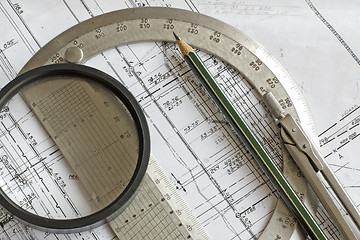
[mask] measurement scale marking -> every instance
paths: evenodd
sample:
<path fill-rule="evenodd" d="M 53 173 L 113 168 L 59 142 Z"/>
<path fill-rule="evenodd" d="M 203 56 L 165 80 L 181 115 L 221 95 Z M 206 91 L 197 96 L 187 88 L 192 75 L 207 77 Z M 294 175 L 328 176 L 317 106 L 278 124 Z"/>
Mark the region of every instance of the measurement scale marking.
<path fill-rule="evenodd" d="M 169 195 L 156 187 L 156 183 L 152 180 L 154 176 L 155 181 L 165 181 L 164 177 L 165 177 L 164 173 L 161 173 L 160 168 L 152 158 L 149 168 L 149 174 L 146 174 L 145 179 L 136 196 L 134 201 L 131 202 L 129 207 L 120 216 L 110 223 L 118 233 L 120 238 L 123 237 L 127 239 L 137 239 L 138 235 L 142 233 L 142 236 L 151 236 L 157 239 L 166 239 L 170 236 L 176 237 L 178 239 L 197 239 L 197 237 L 191 236 L 186 227 L 178 217 L 184 214 L 177 215 L 176 210 L 167 199 L 171 199 L 175 198 L 176 203 L 184 203 L 178 197 L 175 189 L 172 185 L 167 187 Z M 189 210 L 183 209 L 182 210 L 185 215 L 189 214 Z M 136 222 L 139 222 L 141 228 L 136 227 Z M 204 233 L 203 235 L 204 239 L 208 238 Z M 145 219 L 142 224 L 140 222 L 141 219 Z"/>

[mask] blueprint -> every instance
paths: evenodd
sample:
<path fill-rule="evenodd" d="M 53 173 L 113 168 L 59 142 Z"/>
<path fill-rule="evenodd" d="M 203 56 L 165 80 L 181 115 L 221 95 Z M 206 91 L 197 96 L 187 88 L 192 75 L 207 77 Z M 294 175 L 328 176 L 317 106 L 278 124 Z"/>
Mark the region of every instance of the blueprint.
<path fill-rule="evenodd" d="M 158 6 L 180 8 L 205 14 L 221 20 L 237 28 L 263 45 L 278 59 L 298 84 L 310 107 L 317 129 L 318 140 L 323 154 L 355 203 L 360 209 L 360 162 L 356 159 L 359 154 L 360 114 L 360 94 L 359 90 L 360 72 L 360 33 L 357 28 L 360 22 L 357 16 L 360 6 L 356 0 L 336 1 L 302 0 L 293 1 L 271 0 L 242 1 L 220 0 L 124 0 L 120 1 L 104 0 L 81 0 L 27 1 L 0 0 L 0 87 L 13 79 L 29 59 L 50 40 L 72 26 L 97 15 L 120 9 L 147 6 Z M 182 58 L 174 44 L 156 42 L 121 46 L 111 51 L 104 52 L 86 62 L 86 64 L 101 69 L 124 83 L 135 96 L 145 112 L 151 130 L 152 153 L 193 213 L 212 239 L 255 239 L 260 236 L 270 218 L 279 197 L 267 178 L 251 157 L 205 94 L 198 92 L 201 98 L 193 98 L 191 93 L 198 91 L 195 82 L 182 83 L 171 76 L 179 74 L 190 79 L 185 70 L 174 67 Z M 281 162 L 281 150 L 276 148 L 278 139 L 268 132 L 276 132 L 274 122 L 267 116 L 246 82 L 226 65 L 204 53 L 199 53 L 214 73 L 221 72 L 224 79 L 230 78 L 240 82 L 241 95 L 246 97 L 243 113 L 255 116 L 249 123 L 255 128 L 260 121 L 265 130 L 264 139 L 276 160 Z M 0 239 L 116 239 L 120 236 L 115 233 L 124 223 L 104 225 L 91 231 L 71 234 L 54 234 L 35 230 L 15 220 L 2 210 L 0 216 Z M 2 148 L 6 149 L 7 131 L 15 126 L 11 131 L 28 133 L 20 151 L 27 152 L 33 157 L 38 155 L 60 157 L 54 148 L 44 148 L 49 142 L 46 137 L 32 131 L 31 118 L 24 124 L 14 124 L 11 111 L 0 113 L 2 120 L 0 142 Z M 320 209 L 315 216 L 330 239 L 342 239 L 337 230 Z M 51 176 L 62 186 L 71 184 L 71 176 Z M 149 87 L 145 90 L 139 85 L 144 80 Z M 206 144 L 207 148 L 199 147 L 199 143 Z M 7 156 L 5 149 L 1 151 L 2 156 Z M 136 214 L 128 212 L 129 219 Z M 184 236 L 188 233 L 182 229 Z"/>

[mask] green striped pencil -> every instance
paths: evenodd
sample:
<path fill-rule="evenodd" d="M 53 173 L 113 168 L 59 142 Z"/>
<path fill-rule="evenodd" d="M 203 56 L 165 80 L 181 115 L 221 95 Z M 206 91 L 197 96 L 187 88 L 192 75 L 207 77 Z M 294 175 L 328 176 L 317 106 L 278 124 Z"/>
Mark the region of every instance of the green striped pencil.
<path fill-rule="evenodd" d="M 327 238 L 318 225 L 309 211 L 297 195 L 275 163 L 269 156 L 253 133 L 242 118 L 236 111 L 231 103 L 229 102 L 216 83 L 213 77 L 192 47 L 182 40 L 174 33 L 175 38 L 185 60 L 203 85 L 219 108 L 225 116 L 232 127 L 241 139 L 267 175 L 283 199 L 284 201 L 313 240 L 326 240 Z"/>

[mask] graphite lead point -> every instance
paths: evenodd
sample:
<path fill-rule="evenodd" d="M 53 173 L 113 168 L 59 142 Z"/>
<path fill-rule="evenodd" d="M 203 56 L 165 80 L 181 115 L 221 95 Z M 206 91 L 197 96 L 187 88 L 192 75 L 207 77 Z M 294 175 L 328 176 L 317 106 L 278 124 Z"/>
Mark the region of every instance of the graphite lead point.
<path fill-rule="evenodd" d="M 181 40 L 175 33 L 174 31 L 173 34 L 176 40 Z"/>
<path fill-rule="evenodd" d="M 176 40 L 178 45 L 181 52 L 184 56 L 188 56 L 190 52 L 194 52 L 194 49 L 184 41 L 182 40 L 173 32 L 173 34 Z"/>

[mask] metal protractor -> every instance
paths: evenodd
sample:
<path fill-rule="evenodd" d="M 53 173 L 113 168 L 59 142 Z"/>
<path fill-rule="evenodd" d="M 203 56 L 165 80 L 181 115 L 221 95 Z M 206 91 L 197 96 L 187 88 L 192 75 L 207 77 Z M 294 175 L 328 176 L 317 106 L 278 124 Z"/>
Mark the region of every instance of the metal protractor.
<path fill-rule="evenodd" d="M 309 132 L 315 134 L 314 125 L 309 111 L 301 93 L 292 79 L 283 67 L 260 45 L 238 30 L 220 21 L 204 15 L 179 9 L 163 8 L 136 8 L 116 11 L 92 18 L 73 27 L 58 36 L 41 49 L 25 66 L 20 72 L 24 72 L 36 67 L 47 64 L 72 62 L 73 63 L 83 63 L 103 51 L 119 46 L 133 43 L 153 41 L 166 42 L 174 42 L 173 31 L 195 48 L 202 50 L 225 62 L 243 77 L 250 84 L 250 90 L 258 97 L 259 103 L 263 101 L 262 96 L 267 92 L 271 92 L 285 111 L 298 119 Z M 289 239 L 294 231 L 294 223 L 292 215 L 283 204 L 279 201 L 265 229 L 260 231 L 262 233 L 261 239 Z M 283 158 L 283 169 L 286 176 L 300 194 L 306 194 L 306 185 L 303 178 L 298 176 L 298 170 L 285 152 Z M 259 233 L 254 235 L 258 237 Z"/>

